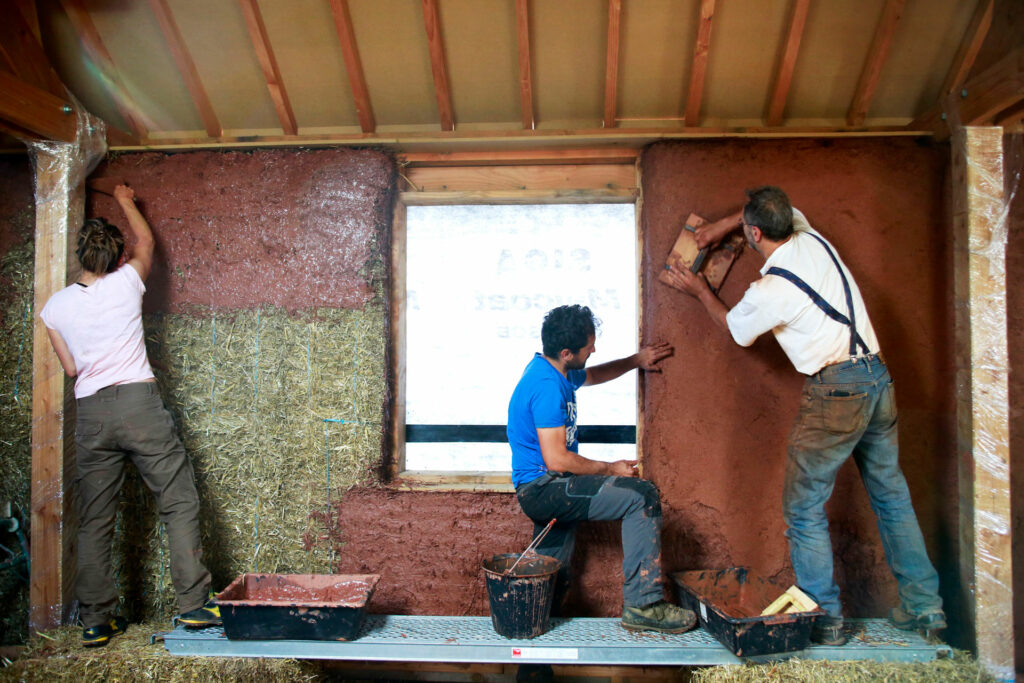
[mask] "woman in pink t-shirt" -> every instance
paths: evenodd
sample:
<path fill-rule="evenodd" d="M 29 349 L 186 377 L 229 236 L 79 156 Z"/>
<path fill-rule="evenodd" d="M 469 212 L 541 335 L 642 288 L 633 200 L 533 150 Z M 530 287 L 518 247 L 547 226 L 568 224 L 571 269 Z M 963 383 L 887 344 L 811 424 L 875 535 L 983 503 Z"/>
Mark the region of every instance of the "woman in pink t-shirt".
<path fill-rule="evenodd" d="M 192 466 L 177 434 L 172 416 L 162 401 L 146 354 L 141 315 L 142 296 L 153 259 L 155 238 L 134 202 L 134 191 L 120 184 L 113 193 L 137 241 L 130 259 L 119 267 L 125 243 L 120 230 L 103 219 L 89 219 L 79 232 L 76 253 L 84 271 L 77 282 L 53 295 L 40 314 L 54 349 L 68 377 L 75 377 L 77 470 L 75 481 L 79 514 L 77 594 L 83 626 L 83 646 L 102 646 L 126 630 L 127 620 L 114 614 L 119 602 L 110 558 L 114 524 L 126 461 L 130 458 L 157 499 L 160 516 L 167 529 L 171 555 L 171 574 L 181 612 L 177 620 L 190 628 L 220 625 L 219 609 L 210 599 L 211 576 L 203 564 L 198 518 L 199 504 Z"/>

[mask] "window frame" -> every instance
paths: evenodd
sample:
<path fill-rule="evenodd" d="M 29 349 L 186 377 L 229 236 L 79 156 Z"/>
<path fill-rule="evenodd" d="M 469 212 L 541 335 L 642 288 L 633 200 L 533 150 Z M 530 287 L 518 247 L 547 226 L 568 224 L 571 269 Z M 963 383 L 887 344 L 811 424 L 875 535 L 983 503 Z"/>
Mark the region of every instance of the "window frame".
<path fill-rule="evenodd" d="M 626 203 L 635 205 L 635 214 L 638 339 L 641 310 L 643 280 L 640 268 L 642 242 L 639 167 L 631 160 L 630 164 L 548 165 L 513 166 L 490 165 L 470 167 L 448 166 L 427 166 L 404 169 L 400 180 L 414 189 L 396 193 L 392 224 L 390 264 L 390 322 L 389 349 L 391 357 L 391 427 L 389 437 L 388 486 L 402 490 L 413 490 L 513 492 L 510 473 L 459 471 L 418 471 L 405 469 L 406 399 L 406 223 L 408 206 L 477 204 L 498 205 L 517 204 Z M 642 464 L 643 376 L 638 378 L 636 439 L 637 457 Z"/>

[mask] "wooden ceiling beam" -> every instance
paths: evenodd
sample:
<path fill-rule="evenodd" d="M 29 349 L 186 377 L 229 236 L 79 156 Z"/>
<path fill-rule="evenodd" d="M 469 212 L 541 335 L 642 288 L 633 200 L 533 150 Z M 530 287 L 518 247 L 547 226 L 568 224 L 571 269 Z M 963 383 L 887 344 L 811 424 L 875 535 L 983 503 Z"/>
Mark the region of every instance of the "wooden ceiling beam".
<path fill-rule="evenodd" d="M 612 128 L 616 126 L 617 93 L 620 37 L 621 0 L 608 0 L 608 28 L 607 37 L 604 112 L 603 124 L 605 128 Z"/>
<path fill-rule="evenodd" d="M 695 127 L 699 125 L 699 118 L 710 47 L 711 31 L 715 5 L 715 0 L 701 0 L 698 30 L 690 74 L 687 99 L 684 117 L 686 127 Z"/>
<path fill-rule="evenodd" d="M 1024 99 L 1022 99 L 1015 104 L 1005 109 L 994 117 L 994 125 L 1004 127 L 1009 127 L 1019 123 L 1024 119 Z"/>
<path fill-rule="evenodd" d="M 202 83 L 194 62 L 186 46 L 181 33 L 166 0 L 148 0 L 153 11 L 177 66 L 191 95 L 194 104 L 203 122 L 208 136 L 212 138 L 223 137 L 223 130 L 218 120 L 206 91 Z"/>
<path fill-rule="evenodd" d="M 426 33 L 428 42 L 431 65 L 442 131 L 454 131 L 454 120 L 450 88 L 444 50 L 437 0 L 422 0 Z"/>
<path fill-rule="evenodd" d="M 784 111 L 806 23 L 810 0 L 793 0 L 792 9 L 786 33 L 784 49 L 775 74 L 774 84 L 765 119 L 766 126 L 778 126 L 782 123 Z"/>
<path fill-rule="evenodd" d="M 332 12 L 344 58 L 353 98 L 355 108 L 362 132 L 369 134 L 375 132 L 376 126 L 364 72 L 355 37 L 347 0 L 330 0 Z"/>
<path fill-rule="evenodd" d="M 239 0 L 244 17 L 252 40 L 253 46 L 267 82 L 267 86 L 285 135 L 296 135 L 298 131 L 296 121 L 266 29 L 264 21 L 256 0 Z"/>
<path fill-rule="evenodd" d="M 13 2 L 0 3 L 0 65 L 6 64 L 8 70 L 20 80 L 43 90 L 59 98 L 65 98 L 67 93 L 63 84 L 51 65 L 38 39 L 19 8 Z"/>
<path fill-rule="evenodd" d="M 862 126 L 872 101 L 894 36 L 905 6 L 906 0 L 887 0 L 870 47 L 851 103 L 847 115 L 847 124 L 851 126 Z"/>
<path fill-rule="evenodd" d="M 931 130 L 940 138 L 947 138 L 950 133 L 949 125 L 978 125 L 990 122 L 1006 110 L 1015 106 L 1024 96 L 1024 44 L 1016 48 L 993 65 L 966 81 L 958 91 L 944 97 L 937 105 L 910 123 L 907 128 Z"/>
<path fill-rule="evenodd" d="M 529 23 L 529 0 L 516 0 L 516 17 L 521 111 L 522 124 L 524 129 L 532 131 L 535 127 L 535 120 L 533 104 Z"/>
<path fill-rule="evenodd" d="M 62 6 L 85 51 L 100 72 L 112 86 L 108 91 L 119 113 L 135 137 L 142 139 L 148 136 L 147 128 L 137 113 L 138 107 L 127 93 L 118 69 L 100 36 L 83 1 L 84 0 L 60 0 Z"/>
<path fill-rule="evenodd" d="M 77 133 L 77 117 L 70 101 L 58 97 L 49 92 L 22 80 L 7 71 L 0 70 L 0 120 L 46 139 L 67 142 L 75 141 Z"/>
<path fill-rule="evenodd" d="M 994 7 L 994 0 L 979 0 L 976 6 L 970 22 L 965 32 L 946 78 L 940 90 L 940 98 L 948 95 L 958 90 L 966 80 L 969 73 L 974 64 L 981 47 L 984 42 L 992 23 Z"/>

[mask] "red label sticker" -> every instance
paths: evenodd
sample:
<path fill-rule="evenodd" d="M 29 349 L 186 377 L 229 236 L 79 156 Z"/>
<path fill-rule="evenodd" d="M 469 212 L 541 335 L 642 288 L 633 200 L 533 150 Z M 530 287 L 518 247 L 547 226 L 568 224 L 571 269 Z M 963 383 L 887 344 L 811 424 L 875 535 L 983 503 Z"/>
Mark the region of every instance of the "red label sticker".
<path fill-rule="evenodd" d="M 520 648 L 512 648 L 512 656 L 515 657 L 522 656 L 522 652 Z"/>

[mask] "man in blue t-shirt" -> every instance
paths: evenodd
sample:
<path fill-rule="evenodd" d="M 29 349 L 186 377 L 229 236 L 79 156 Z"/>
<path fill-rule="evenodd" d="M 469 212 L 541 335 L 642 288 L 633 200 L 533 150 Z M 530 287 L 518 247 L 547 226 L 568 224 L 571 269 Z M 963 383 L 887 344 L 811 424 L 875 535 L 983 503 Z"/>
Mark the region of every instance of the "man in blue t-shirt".
<path fill-rule="evenodd" d="M 634 369 L 658 372 L 656 365 L 674 351 L 666 342 L 643 347 L 631 356 L 586 369 L 586 361 L 595 350 L 596 322 L 590 308 L 574 305 L 552 309 L 544 318 L 541 333 L 543 348 L 528 364 L 509 402 L 507 434 L 512 451 L 513 481 L 522 510 L 533 520 L 535 536 L 554 518 L 558 520 L 536 551 L 561 561 L 554 605 L 559 606 L 568 588 L 576 525 L 585 520 L 622 520 L 624 591 L 623 626 L 630 629 L 678 633 L 692 628 L 696 621 L 693 612 L 663 601 L 660 561 L 661 506 L 657 489 L 651 482 L 637 478 L 636 460 L 597 461 L 578 455 L 576 388 L 604 383 Z"/>

